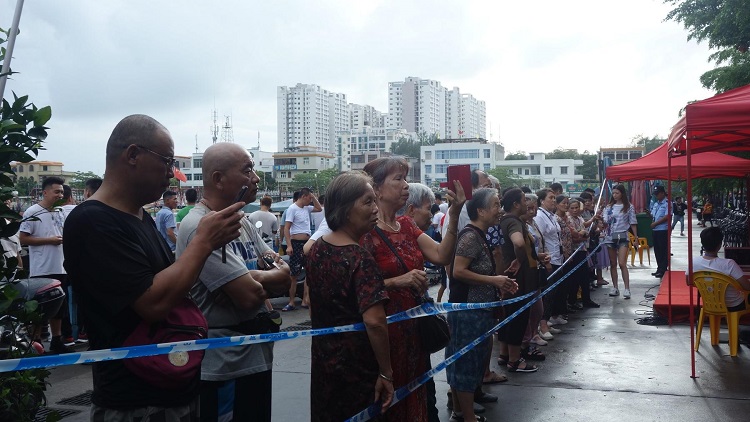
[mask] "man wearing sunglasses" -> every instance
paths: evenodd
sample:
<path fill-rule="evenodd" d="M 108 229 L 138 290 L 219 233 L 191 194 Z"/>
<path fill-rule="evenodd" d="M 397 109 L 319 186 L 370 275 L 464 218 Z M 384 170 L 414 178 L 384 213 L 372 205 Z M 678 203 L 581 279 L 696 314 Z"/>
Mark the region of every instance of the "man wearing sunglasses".
<path fill-rule="evenodd" d="M 173 175 L 174 145 L 169 131 L 153 118 L 143 115 L 133 115 L 125 118 L 116 125 L 107 144 L 105 177 L 101 186 L 93 196 L 75 208 L 67 218 L 63 233 L 64 263 L 82 307 L 92 350 L 120 347 L 139 325 L 162 321 L 178 305 L 182 303 L 211 253 L 239 236 L 242 202 L 209 213 L 201 221 L 194 239 L 177 261 L 156 228 L 154 221 L 143 207 L 159 198 L 167 188 Z M 187 373 L 188 381 L 171 388 L 158 387 L 127 368 L 123 360 L 94 362 L 92 367 L 94 384 L 92 399 L 91 421 L 134 421 L 139 420 L 198 421 L 200 371 Z"/>

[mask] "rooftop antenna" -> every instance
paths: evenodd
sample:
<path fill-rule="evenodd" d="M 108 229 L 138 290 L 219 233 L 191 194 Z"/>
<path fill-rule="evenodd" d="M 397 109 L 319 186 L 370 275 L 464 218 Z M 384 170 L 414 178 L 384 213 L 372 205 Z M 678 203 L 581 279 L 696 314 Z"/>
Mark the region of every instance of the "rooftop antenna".
<path fill-rule="evenodd" d="M 260 152 L 260 131 L 258 131 L 258 149 Z"/>
<path fill-rule="evenodd" d="M 218 135 L 217 112 L 215 108 L 212 112 L 213 124 L 210 129 L 211 132 L 212 142 L 214 145 L 217 141 Z"/>
<path fill-rule="evenodd" d="M 233 132 L 231 120 L 231 115 L 227 115 L 226 117 L 225 115 L 225 124 L 222 128 L 222 136 L 221 141 L 224 142 L 234 142 L 233 136 Z"/>
<path fill-rule="evenodd" d="M 195 138 L 195 152 L 197 153 L 199 152 L 198 141 L 198 136 L 196 133 Z"/>
<path fill-rule="evenodd" d="M 493 136 L 491 126 L 492 128 L 491 120 L 490 123 L 490 128 L 489 139 L 491 143 L 493 140 Z"/>

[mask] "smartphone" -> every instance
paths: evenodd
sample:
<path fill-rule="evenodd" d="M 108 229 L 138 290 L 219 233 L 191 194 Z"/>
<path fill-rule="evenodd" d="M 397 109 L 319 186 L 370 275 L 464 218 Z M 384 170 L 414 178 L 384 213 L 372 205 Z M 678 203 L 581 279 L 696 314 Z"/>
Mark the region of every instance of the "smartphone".
<path fill-rule="evenodd" d="M 241 190 L 239 192 L 234 202 L 237 203 L 237 202 L 241 202 L 246 193 L 249 188 L 248 186 L 243 186 Z"/>
<path fill-rule="evenodd" d="M 279 269 L 281 268 L 277 262 L 275 261 L 273 257 L 269 256 L 263 256 L 262 258 L 270 267 L 271 265 Z"/>
<path fill-rule="evenodd" d="M 440 187 L 444 187 L 452 190 L 456 188 L 453 183 L 454 179 L 459 181 L 464 191 L 466 199 L 468 200 L 472 198 L 471 167 L 471 166 L 467 164 L 468 165 L 456 165 L 448 166 L 447 171 L 447 182 L 440 183 Z"/>

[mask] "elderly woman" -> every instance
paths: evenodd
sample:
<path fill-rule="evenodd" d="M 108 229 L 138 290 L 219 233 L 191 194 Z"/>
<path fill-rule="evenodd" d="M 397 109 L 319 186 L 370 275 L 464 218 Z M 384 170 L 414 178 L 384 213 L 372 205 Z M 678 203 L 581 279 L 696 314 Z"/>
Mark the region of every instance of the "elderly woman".
<path fill-rule="evenodd" d="M 514 274 L 518 287 L 517 293 L 505 299 L 537 291 L 539 286 L 538 279 L 538 256 L 534 247 L 534 240 L 527 228 L 526 224 L 522 219 L 527 213 L 527 200 L 524 193 L 520 189 L 514 188 L 505 192 L 501 202 L 505 213 L 500 222 L 501 229 L 506 240 L 502 246 L 503 258 L 502 267 L 496 272 Z M 526 309 L 502 327 L 498 333 L 501 353 L 497 363 L 505 363 L 509 372 L 535 372 L 537 367 L 525 361 L 521 354 L 521 345 L 529 320 L 529 310 Z M 523 306 L 523 301 L 504 306 L 506 315 L 511 315 Z"/>
<path fill-rule="evenodd" d="M 496 189 L 483 188 L 474 192 L 472 200 L 467 202 L 467 210 L 471 223 L 464 228 L 459 235 L 452 267 L 452 274 L 449 301 L 462 303 L 469 302 L 490 302 L 498 300 L 500 290 L 512 294 L 517 290 L 517 284 L 507 276 L 495 275 L 495 261 L 486 240 L 487 228 L 496 224 L 500 214 L 500 202 Z M 475 391 L 482 383 L 491 342 L 491 337 L 476 346 L 447 368 L 447 380 L 463 411 L 462 416 L 454 412 L 450 420 L 458 420 L 462 417 L 464 421 L 486 420 L 482 417 L 476 417 L 473 410 L 473 402 Z M 448 319 L 451 330 L 451 340 L 445 351 L 447 358 L 492 328 L 495 323 L 492 309 L 478 309 L 448 313 Z"/>
<path fill-rule="evenodd" d="M 385 279 L 385 284 L 390 300 L 386 307 L 387 314 L 393 314 L 413 308 L 419 304 L 428 286 L 424 266 L 425 259 L 437 265 L 447 265 L 450 261 L 456 241 L 458 217 L 465 201 L 465 196 L 459 183 L 455 180 L 456 194 L 449 190 L 446 194 L 451 202 L 449 226 L 442 242 L 438 244 L 419 229 L 409 216 L 396 217 L 396 212 L 405 205 L 409 196 L 409 186 L 406 180 L 409 164 L 401 157 L 383 157 L 368 163 L 364 169 L 373 179 L 373 187 L 376 194 L 379 210 L 377 227 L 360 239 L 360 244 L 374 256 Z M 421 346 L 416 320 L 409 320 L 388 326 L 395 383 L 397 388 L 406 384 L 425 372 L 429 364 L 429 355 Z M 389 421 L 427 421 L 427 397 L 425 388 L 420 387 L 391 408 L 385 415 Z"/>
<path fill-rule="evenodd" d="M 555 193 L 549 189 L 545 188 L 537 191 L 538 203 L 538 212 L 534 220 L 541 236 L 544 240 L 543 245 L 543 252 L 550 253 L 550 276 L 564 263 L 561 233 L 561 227 L 555 215 L 557 205 Z M 567 312 L 564 305 L 565 301 L 562 289 L 558 286 L 544 297 L 544 314 L 540 324 L 540 336 L 546 341 L 554 339 L 553 333 L 560 331 L 550 325 L 563 324 L 568 322 L 561 316 Z M 560 271 L 549 280 L 550 285 L 559 279 Z"/>
<path fill-rule="evenodd" d="M 393 372 L 390 359 L 388 331 L 384 306 L 388 298 L 380 271 L 371 254 L 358 244 L 360 237 L 371 230 L 377 222 L 378 210 L 375 194 L 371 186 L 369 177 L 361 173 L 352 172 L 337 176 L 328 187 L 326 194 L 325 218 L 332 232 L 317 240 L 310 250 L 310 263 L 307 276 L 310 289 L 312 327 L 316 329 L 365 322 L 366 332 L 332 334 L 312 338 L 311 401 L 311 420 L 316 421 L 344 420 L 354 415 L 371 404 L 380 401 L 382 412 L 387 409 L 393 397 Z"/>
<path fill-rule="evenodd" d="M 568 210 L 568 225 L 572 236 L 574 253 L 571 261 L 571 265 L 577 265 L 586 259 L 589 240 L 589 234 L 586 228 L 586 223 L 581 215 L 583 204 L 578 198 L 570 199 Z M 583 308 L 599 308 L 600 306 L 591 299 L 590 294 L 589 271 L 587 265 L 583 264 L 570 276 L 575 282 L 572 293 L 572 297 L 569 296 L 568 303 L 575 305 L 576 297 L 577 293 L 580 287 Z"/>
<path fill-rule="evenodd" d="M 547 345 L 547 341 L 541 338 L 538 333 L 538 329 L 544 312 L 543 300 L 537 300 L 529 309 L 529 321 L 523 342 L 525 353 L 521 352 L 524 358 L 530 360 L 544 360 L 544 355 L 534 346 L 543 346 Z M 537 204 L 538 198 L 535 194 L 527 193 L 525 195 L 527 202 L 527 213 L 520 218 L 527 224 L 527 228 L 534 240 L 534 247 L 540 262 L 545 266 L 544 275 L 550 274 L 547 270 L 552 269 L 549 264 L 550 258 L 549 254 L 544 252 L 544 240 L 539 234 L 539 229 L 534 221 L 538 208 Z M 544 287 L 545 282 L 540 277 L 540 288 Z"/>
<path fill-rule="evenodd" d="M 408 183 L 408 190 L 409 196 L 406 203 L 401 209 L 397 211 L 396 216 L 400 217 L 405 215 L 411 217 L 418 228 L 425 233 L 432 223 L 432 213 L 431 209 L 435 200 L 435 196 L 431 189 L 420 183 Z"/>

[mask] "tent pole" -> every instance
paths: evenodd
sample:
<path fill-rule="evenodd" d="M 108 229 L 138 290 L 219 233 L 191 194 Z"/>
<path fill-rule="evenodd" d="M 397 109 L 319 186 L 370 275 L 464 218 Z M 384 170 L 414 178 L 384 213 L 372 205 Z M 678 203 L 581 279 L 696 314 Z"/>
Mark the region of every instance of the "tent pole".
<path fill-rule="evenodd" d="M 671 283 L 672 279 L 670 270 L 671 268 L 671 233 L 672 221 L 674 217 L 670 215 L 667 232 L 668 232 L 667 243 L 668 250 L 667 261 L 668 299 L 668 322 L 669 326 L 672 326 L 673 319 L 672 318 L 672 288 Z M 667 196 L 668 204 L 673 200 L 672 193 L 672 174 L 671 155 L 668 148 L 667 150 L 668 172 L 668 185 Z M 668 214 L 671 207 L 668 205 Z"/>
<path fill-rule="evenodd" d="M 694 306 L 692 282 L 693 272 L 693 253 L 692 220 L 692 207 L 688 207 L 688 270 L 687 279 L 690 283 L 689 294 L 689 309 L 690 331 L 691 374 L 691 378 L 696 379 L 695 356 L 695 323 Z M 689 134 L 686 138 L 686 168 L 687 190 L 690 194 L 692 203 L 692 186 L 691 163 L 691 148 Z"/>

